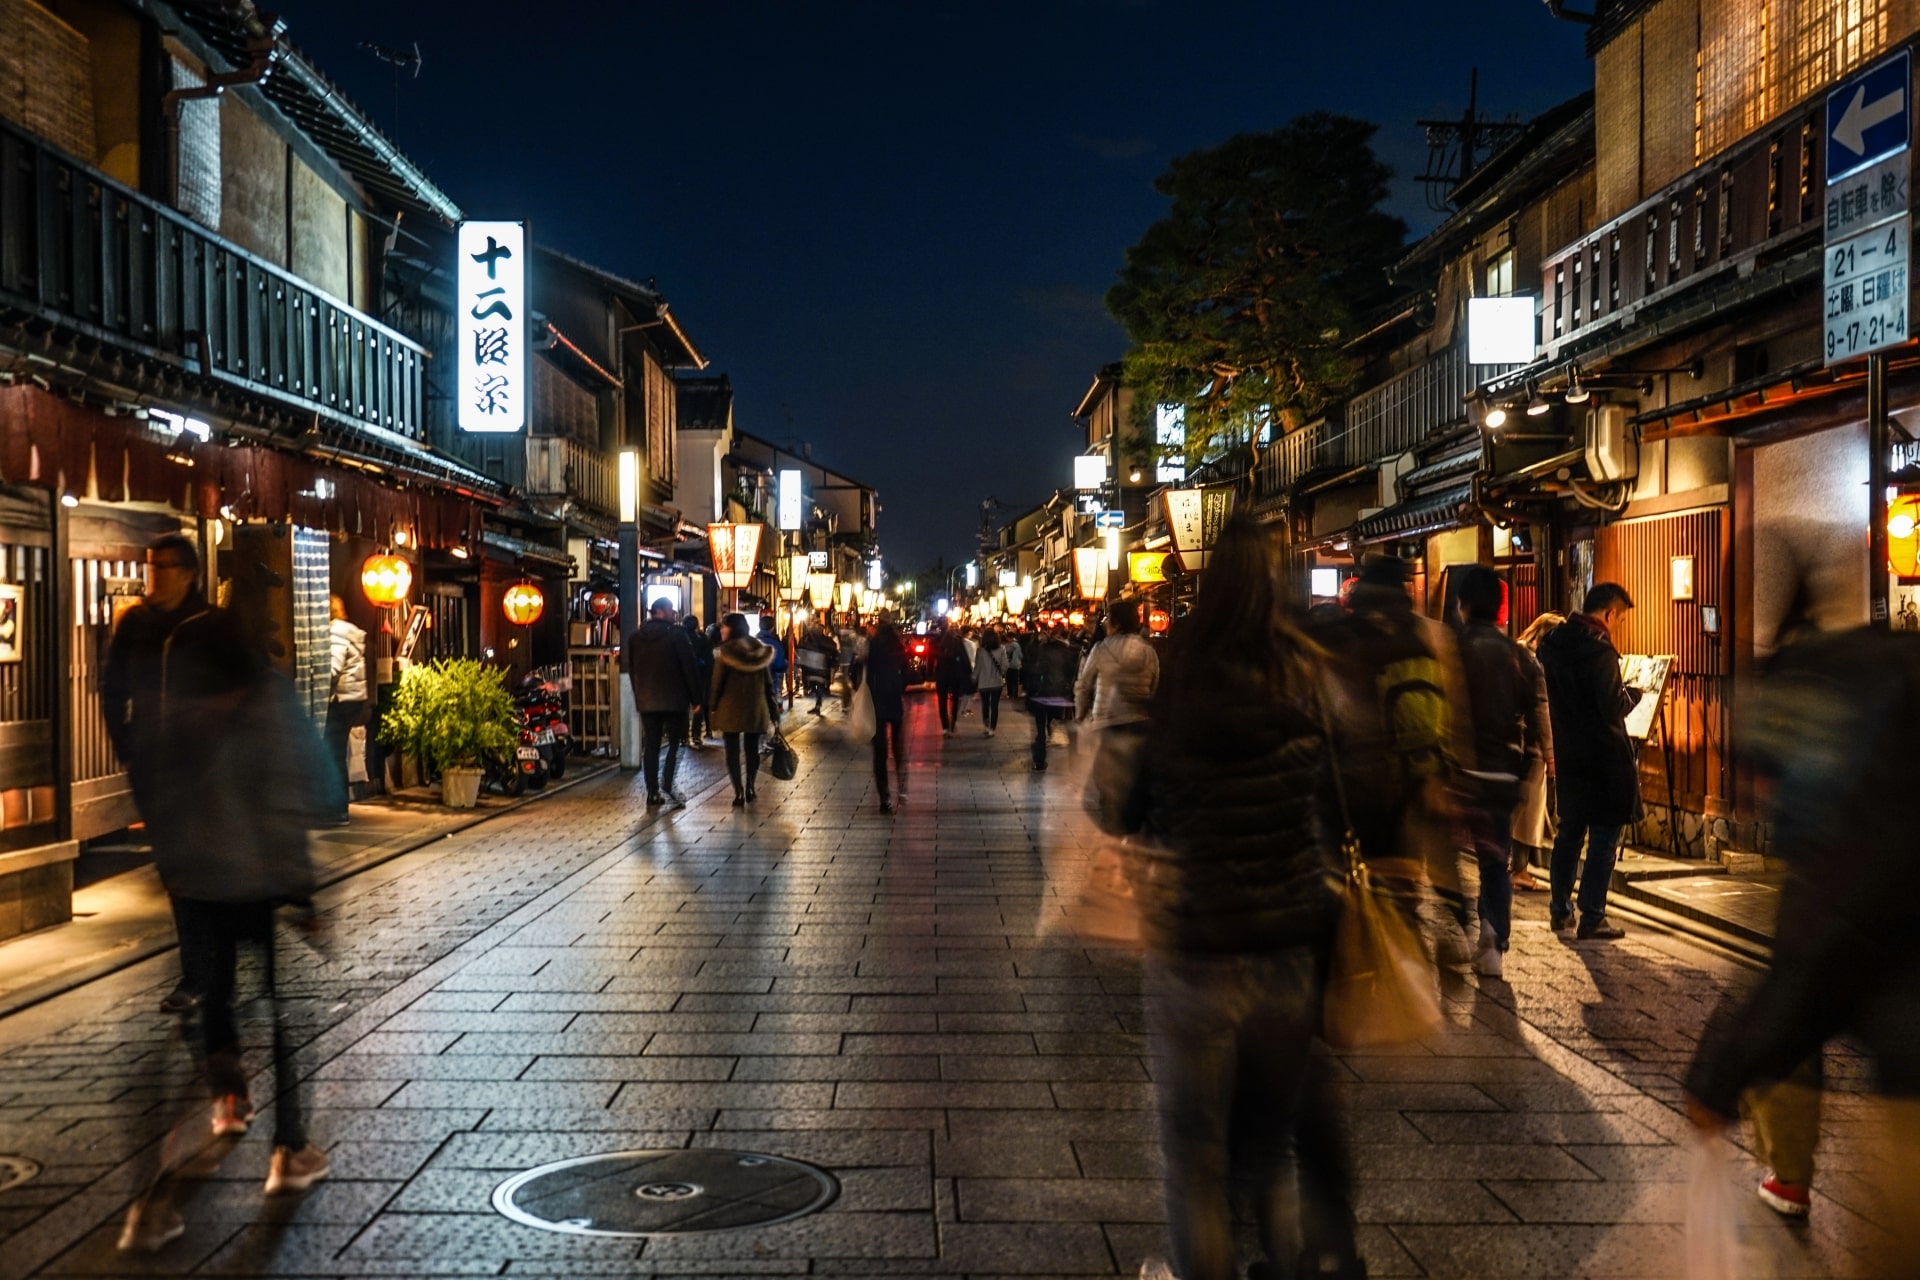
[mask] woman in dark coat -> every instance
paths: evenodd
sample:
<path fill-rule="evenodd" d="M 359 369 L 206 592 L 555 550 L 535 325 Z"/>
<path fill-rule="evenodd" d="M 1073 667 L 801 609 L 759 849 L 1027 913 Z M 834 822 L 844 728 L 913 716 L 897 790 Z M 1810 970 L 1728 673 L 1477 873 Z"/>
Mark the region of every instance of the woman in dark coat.
<path fill-rule="evenodd" d="M 1291 1275 L 1300 1249 L 1287 1170 L 1297 1159 L 1307 1274 L 1359 1275 L 1336 1121 L 1312 1075 L 1325 958 L 1341 901 L 1342 869 L 1331 833 L 1339 806 L 1328 803 L 1328 755 L 1316 691 L 1317 665 L 1280 615 L 1270 544 L 1251 521 L 1234 520 L 1216 547 L 1195 608 L 1176 635 L 1154 706 L 1144 773 L 1147 835 L 1137 867 L 1160 1065 L 1156 1071 L 1174 1273 L 1186 1280 L 1227 1280 L 1238 1275 L 1229 1193 L 1229 1167 L 1239 1166 L 1251 1181 L 1264 1246 L 1275 1272 Z"/>
<path fill-rule="evenodd" d="M 872 740 L 874 776 L 882 813 L 891 813 L 893 809 L 889 793 L 887 762 L 890 742 L 900 801 L 906 802 L 905 746 L 902 732 L 907 660 L 904 644 L 894 623 L 883 621 L 877 624 L 869 643 L 862 678 L 872 697 L 875 715 L 875 731 Z"/>
<path fill-rule="evenodd" d="M 743 614 L 731 613 L 722 618 L 722 643 L 716 648 L 712 687 L 708 701 L 710 729 L 723 735 L 728 769 L 733 786 L 733 805 L 738 808 L 757 799 L 757 780 L 763 735 L 772 730 L 770 673 L 775 651 L 752 636 Z"/>

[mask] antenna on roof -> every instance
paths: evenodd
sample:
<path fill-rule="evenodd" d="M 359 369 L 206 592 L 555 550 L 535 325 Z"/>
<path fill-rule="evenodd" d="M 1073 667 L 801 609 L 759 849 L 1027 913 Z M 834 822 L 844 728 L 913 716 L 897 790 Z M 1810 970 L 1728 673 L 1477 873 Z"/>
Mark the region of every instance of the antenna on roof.
<path fill-rule="evenodd" d="M 393 104 L 392 139 L 397 145 L 399 141 L 400 119 L 400 84 L 402 71 L 411 70 L 413 79 L 418 79 L 423 65 L 423 61 L 418 42 L 413 43 L 410 50 L 398 49 L 368 41 L 361 41 L 358 46 L 393 68 Z"/>
<path fill-rule="evenodd" d="M 1437 212 L 1451 212 L 1451 191 L 1472 175 L 1482 162 L 1518 137 L 1525 125 L 1511 116 L 1498 122 L 1480 115 L 1477 108 L 1477 67 L 1471 71 L 1468 105 L 1458 120 L 1419 120 L 1414 122 L 1425 130 L 1429 147 L 1429 157 L 1425 172 L 1416 180 L 1426 187 L 1427 206 Z"/>

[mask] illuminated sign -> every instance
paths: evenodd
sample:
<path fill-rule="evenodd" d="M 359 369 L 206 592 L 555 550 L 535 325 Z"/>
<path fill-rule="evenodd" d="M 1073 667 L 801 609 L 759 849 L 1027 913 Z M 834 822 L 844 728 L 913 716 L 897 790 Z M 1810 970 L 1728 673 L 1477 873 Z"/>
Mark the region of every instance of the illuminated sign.
<path fill-rule="evenodd" d="M 1136 551 L 1128 553 L 1129 580 L 1137 584 L 1166 582 L 1166 563 L 1169 553 Z"/>
<path fill-rule="evenodd" d="M 457 235 L 456 273 L 457 301 L 457 421 L 463 432 L 517 433 L 527 425 L 528 375 L 526 344 L 526 239 L 524 222 L 461 222 Z"/>
<path fill-rule="evenodd" d="M 1107 459 L 1102 455 L 1076 455 L 1073 460 L 1074 487 L 1079 490 L 1095 490 L 1104 486 L 1107 476 Z"/>
<path fill-rule="evenodd" d="M 1472 364 L 1510 365 L 1530 363 L 1535 356 L 1535 299 L 1529 295 L 1469 298 L 1467 306 L 1468 342 L 1468 361 Z"/>
<path fill-rule="evenodd" d="M 1156 450 L 1156 480 L 1163 484 L 1177 484 L 1186 481 L 1185 455 L 1186 431 L 1184 406 L 1176 404 L 1161 404 L 1156 406 L 1155 440 Z"/>
<path fill-rule="evenodd" d="M 796 531 L 801 529 L 803 524 L 803 484 L 802 473 L 798 470 L 781 470 L 778 480 L 778 528 L 782 531 Z"/>
<path fill-rule="evenodd" d="M 1234 506 L 1234 491 L 1228 487 L 1204 489 L 1166 490 L 1162 494 L 1166 521 L 1180 565 L 1187 572 L 1204 571 L 1212 549 L 1217 543 Z"/>
<path fill-rule="evenodd" d="M 870 590 L 877 591 L 881 590 L 883 586 L 883 566 L 881 560 L 876 559 L 868 562 L 867 573 L 867 585 Z"/>

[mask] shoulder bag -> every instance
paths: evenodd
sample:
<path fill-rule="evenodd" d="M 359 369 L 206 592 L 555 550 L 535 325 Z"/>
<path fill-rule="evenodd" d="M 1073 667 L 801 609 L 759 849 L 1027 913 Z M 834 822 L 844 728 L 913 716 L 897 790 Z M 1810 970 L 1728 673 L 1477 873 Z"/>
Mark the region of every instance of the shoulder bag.
<path fill-rule="evenodd" d="M 1432 1035 L 1444 1023 L 1436 970 L 1409 916 L 1370 878 L 1353 824 L 1331 724 L 1322 697 L 1321 720 L 1342 830 L 1340 855 L 1344 869 L 1341 904 L 1323 995 L 1323 1036 L 1334 1049 L 1352 1050 L 1404 1045 Z"/>
<path fill-rule="evenodd" d="M 769 769 L 774 777 L 783 781 L 791 781 L 796 777 L 799 766 L 799 757 L 797 752 L 785 738 L 777 727 L 771 735 Z"/>

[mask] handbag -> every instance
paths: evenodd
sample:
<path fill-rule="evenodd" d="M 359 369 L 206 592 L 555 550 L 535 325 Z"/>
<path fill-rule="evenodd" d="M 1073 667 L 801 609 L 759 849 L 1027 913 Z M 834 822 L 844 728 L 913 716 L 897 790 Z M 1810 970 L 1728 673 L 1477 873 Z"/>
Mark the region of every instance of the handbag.
<path fill-rule="evenodd" d="M 799 757 L 797 752 L 776 728 L 770 739 L 770 752 L 769 769 L 774 777 L 783 781 L 791 781 L 796 777 L 799 766 Z"/>
<path fill-rule="evenodd" d="M 1437 1032 L 1444 1020 L 1436 971 L 1410 918 L 1372 881 L 1357 838 L 1323 699 L 1322 723 L 1342 828 L 1341 855 L 1345 870 L 1339 919 L 1335 931 L 1323 997 L 1323 1037 L 1334 1049 L 1349 1050 L 1405 1045 Z"/>
<path fill-rule="evenodd" d="M 867 680 L 863 679 L 853 693 L 846 717 L 846 734 L 849 741 L 860 742 L 872 739 L 877 731 L 877 716 L 871 689 Z"/>
<path fill-rule="evenodd" d="M 1109 942 L 1129 947 L 1139 947 L 1143 941 L 1141 902 L 1125 839 L 1102 840 L 1095 848 L 1085 876 L 1077 892 L 1063 904 L 1067 931 L 1079 938 Z"/>

